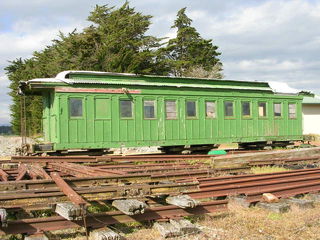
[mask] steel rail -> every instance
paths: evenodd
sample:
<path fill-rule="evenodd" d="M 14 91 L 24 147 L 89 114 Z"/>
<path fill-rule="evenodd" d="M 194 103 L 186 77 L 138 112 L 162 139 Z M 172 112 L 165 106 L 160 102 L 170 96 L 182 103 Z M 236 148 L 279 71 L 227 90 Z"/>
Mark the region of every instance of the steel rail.
<path fill-rule="evenodd" d="M 127 198 L 144 199 L 148 197 L 156 197 L 166 195 L 174 195 L 191 192 L 198 189 L 198 185 L 197 181 L 192 183 L 182 183 L 184 184 L 174 183 L 153 185 L 143 184 L 138 184 L 119 186 L 105 186 L 95 187 L 91 186 L 85 187 L 73 187 L 72 191 L 70 187 L 50 188 L 43 189 L 27 190 L 6 191 L 0 192 L 0 207 L 5 208 L 28 208 L 36 205 L 53 204 L 60 202 L 64 202 L 68 201 L 68 195 L 72 202 L 77 203 L 80 197 L 88 201 L 93 201 L 110 200 Z M 72 199 L 75 195 L 79 195 L 74 201 Z"/>
<path fill-rule="evenodd" d="M 297 195 L 311 193 L 316 193 L 320 191 L 320 182 L 318 179 L 317 181 L 309 182 L 308 184 L 304 184 L 288 185 L 283 187 L 273 188 L 268 190 L 269 193 L 271 193 L 280 198 L 284 198 L 291 197 Z M 256 191 L 249 192 L 246 194 L 248 203 L 249 202 L 258 202 L 262 200 L 262 195 L 261 191 L 254 190 Z"/>
<path fill-rule="evenodd" d="M 200 190 L 193 192 L 189 192 L 188 195 L 193 198 L 198 199 L 212 197 L 218 197 L 244 194 L 248 194 L 254 191 L 259 191 L 260 193 L 264 193 L 272 191 L 276 188 L 292 186 L 298 185 L 305 186 L 309 186 L 309 184 L 316 184 L 320 185 L 320 173 L 316 176 L 312 176 L 308 177 L 308 176 L 297 177 L 289 179 L 277 180 L 278 179 L 272 180 L 268 180 L 253 182 L 249 182 L 234 184 L 227 184 L 215 187 L 200 188 Z"/>
<path fill-rule="evenodd" d="M 306 173 L 310 172 L 319 171 L 320 169 L 320 168 L 311 168 L 307 169 L 302 169 L 294 170 L 279 172 L 265 173 L 259 174 L 255 174 L 237 175 L 220 176 L 212 177 L 198 177 L 197 180 L 201 183 L 217 181 L 228 181 L 236 179 L 243 179 L 258 176 L 260 177 L 278 175 L 285 175 L 293 173 L 305 172 Z"/>
<path fill-rule="evenodd" d="M 257 174 L 257 175 L 250 176 L 242 178 L 238 178 L 221 180 L 215 181 L 216 180 L 203 182 L 199 181 L 200 182 L 199 186 L 203 189 L 213 186 L 217 186 L 222 185 L 222 186 L 226 185 L 242 183 L 255 182 L 255 183 L 260 182 L 271 180 L 277 180 L 279 181 L 285 179 L 283 180 L 288 180 L 293 179 L 297 177 L 305 177 L 303 176 L 309 177 L 314 175 L 315 176 L 319 176 L 320 174 L 320 169 L 316 169 L 318 170 L 310 171 L 303 171 L 293 172 L 286 174 L 280 174 L 264 175 L 262 176 Z"/>
<path fill-rule="evenodd" d="M 276 165 L 281 164 L 283 165 L 289 163 L 291 164 L 294 163 L 308 162 L 312 161 L 314 163 L 319 162 L 320 158 L 320 155 L 312 156 L 295 158 L 280 158 L 264 160 L 251 160 L 249 161 L 249 165 L 254 166 L 269 165 L 273 164 Z"/>
<path fill-rule="evenodd" d="M 150 174 L 130 174 L 123 176 L 107 176 L 85 177 L 78 177 L 80 178 L 72 177 L 68 177 L 63 179 L 73 186 L 79 187 L 84 186 L 112 185 L 134 183 L 148 183 L 150 184 L 154 182 L 151 178 Z M 16 181 L 0 182 L 0 191 L 18 190 L 25 189 L 45 189 L 43 188 L 57 187 L 53 180 L 48 180 L 38 179 L 36 180 L 24 180 Z"/>
<path fill-rule="evenodd" d="M 60 190 L 62 192 L 68 197 L 71 202 L 80 206 L 83 206 L 88 204 L 88 202 L 81 197 L 78 193 L 65 182 L 57 172 L 52 172 L 50 175 Z"/>
<path fill-rule="evenodd" d="M 141 222 L 142 221 L 166 219 L 211 213 L 227 209 L 227 201 L 223 200 L 219 201 L 213 201 L 205 202 L 195 208 L 183 209 L 173 205 L 150 208 L 145 210 L 145 213 L 138 215 L 129 216 L 119 211 L 91 214 L 86 217 L 86 227 L 97 228 L 112 224 L 132 222 L 137 221 Z M 8 227 L 0 227 L 0 234 L 32 234 L 38 232 L 42 232 L 82 227 L 83 227 L 84 221 L 69 221 L 59 216 L 55 216 L 51 217 L 41 218 L 24 219 L 22 220 L 8 221 Z"/>

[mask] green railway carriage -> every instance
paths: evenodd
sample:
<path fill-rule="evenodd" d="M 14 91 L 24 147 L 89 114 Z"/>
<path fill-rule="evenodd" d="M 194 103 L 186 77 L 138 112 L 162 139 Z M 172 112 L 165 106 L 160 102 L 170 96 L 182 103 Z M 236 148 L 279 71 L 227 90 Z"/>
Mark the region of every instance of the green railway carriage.
<path fill-rule="evenodd" d="M 26 93 L 37 94 L 43 94 L 43 124 L 44 144 L 40 145 L 40 150 L 50 150 L 55 151 L 71 149 L 107 149 L 117 147 L 155 146 L 185 146 L 208 145 L 233 142 L 244 143 L 275 141 L 289 141 L 302 139 L 302 124 L 301 107 L 302 97 L 297 94 L 283 94 L 274 92 L 267 82 L 201 79 L 152 76 L 143 76 L 139 75 L 80 71 L 66 71 L 58 74 L 54 79 L 34 79 L 21 83 L 21 90 Z"/>

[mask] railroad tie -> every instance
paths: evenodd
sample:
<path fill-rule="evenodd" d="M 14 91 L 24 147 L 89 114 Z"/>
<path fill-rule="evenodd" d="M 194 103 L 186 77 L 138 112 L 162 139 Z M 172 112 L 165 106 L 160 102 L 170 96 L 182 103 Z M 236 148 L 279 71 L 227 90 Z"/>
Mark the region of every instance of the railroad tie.
<path fill-rule="evenodd" d="M 25 236 L 25 238 L 23 239 L 28 240 L 49 240 L 49 239 L 45 234 L 41 233 L 36 233 L 38 234 L 28 235 L 30 236 Z"/>
<path fill-rule="evenodd" d="M 7 227 L 7 213 L 6 209 L 1 208 L 0 211 L 0 216 L 1 226 L 3 227 Z"/>
<path fill-rule="evenodd" d="M 174 225 L 168 222 L 156 222 L 153 226 L 154 229 L 158 231 L 163 238 L 176 237 L 181 236 L 182 234 L 182 233 L 179 228 L 178 228 Z"/>
<path fill-rule="evenodd" d="M 106 227 L 104 228 L 98 229 L 91 232 L 90 233 L 90 239 L 93 240 L 121 240 L 125 238 L 121 236 L 117 233 L 110 229 Z"/>
<path fill-rule="evenodd" d="M 66 203 L 57 203 L 54 211 L 62 217 L 68 220 L 81 220 L 83 215 L 85 214 L 84 209 L 78 205 L 73 204 L 73 203 L 68 202 Z"/>
<path fill-rule="evenodd" d="M 166 202 L 169 204 L 177 206 L 181 208 L 193 208 L 199 205 L 199 202 L 191 198 L 190 196 L 186 195 L 178 195 L 176 196 L 170 196 L 166 198 Z"/>
<path fill-rule="evenodd" d="M 127 215 L 132 215 L 143 214 L 147 205 L 143 202 L 139 201 L 135 199 L 128 199 L 124 200 L 114 200 L 111 205 L 115 207 L 122 212 Z"/>
<path fill-rule="evenodd" d="M 297 207 L 301 209 L 305 209 L 314 208 L 315 207 L 314 202 L 313 200 L 302 199 L 294 198 L 290 198 L 285 201 L 292 206 L 293 206 Z"/>
<path fill-rule="evenodd" d="M 187 234 L 196 234 L 200 232 L 200 229 L 189 221 L 185 219 L 181 219 L 177 220 L 170 219 L 170 221 L 168 222 L 156 222 L 153 227 L 159 232 L 162 237 L 167 238 L 172 237 L 176 237 Z"/>
<path fill-rule="evenodd" d="M 289 211 L 290 209 L 290 205 L 284 202 L 269 203 L 265 202 L 258 202 L 256 205 L 257 207 L 265 209 L 269 211 L 275 212 L 278 213 L 284 213 Z"/>
<path fill-rule="evenodd" d="M 200 231 L 200 230 L 197 226 L 193 224 L 189 221 L 185 219 L 173 220 L 175 219 L 170 219 L 170 223 L 177 228 L 184 234 L 190 234 L 199 233 Z"/>

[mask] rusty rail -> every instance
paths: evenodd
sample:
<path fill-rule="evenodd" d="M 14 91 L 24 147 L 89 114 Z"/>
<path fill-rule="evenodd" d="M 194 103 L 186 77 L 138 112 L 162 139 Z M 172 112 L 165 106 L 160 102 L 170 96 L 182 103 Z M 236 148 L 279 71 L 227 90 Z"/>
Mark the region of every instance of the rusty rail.
<path fill-rule="evenodd" d="M 191 209 L 183 209 L 172 205 L 168 206 L 155 207 L 150 209 L 146 209 L 145 213 L 137 215 L 131 216 L 126 215 L 119 211 L 108 212 L 88 215 L 86 221 L 87 227 L 98 228 L 107 225 L 137 221 L 142 221 L 174 218 L 187 216 L 204 214 L 217 212 L 218 211 L 225 210 L 227 205 L 227 201 L 224 200 L 220 201 L 213 201 L 201 203 L 201 205 Z M 0 227 L 0 234 L 19 234 L 23 233 L 32 234 L 38 232 L 43 232 L 71 228 L 84 227 L 84 221 L 70 221 L 58 216 L 42 218 L 25 219 L 13 221 L 8 221 L 8 227 L 4 228 Z"/>
<path fill-rule="evenodd" d="M 71 201 L 75 204 L 82 205 L 90 204 L 91 201 L 112 201 L 116 199 L 135 199 L 160 204 L 155 200 L 160 200 L 159 196 L 171 196 L 181 194 L 187 194 L 191 197 L 202 201 L 199 207 L 186 210 L 173 206 L 150 207 L 143 215 L 129 216 L 119 212 L 111 212 L 89 215 L 86 220 L 88 227 L 96 227 L 121 222 L 151 220 L 172 218 L 213 212 L 225 208 L 227 201 L 207 201 L 212 197 L 224 197 L 241 194 L 248 196 L 248 201 L 253 202 L 260 201 L 263 193 L 270 192 L 279 197 L 286 197 L 309 192 L 320 191 L 320 168 L 296 170 L 277 173 L 215 176 L 223 171 L 234 172 L 246 170 L 252 166 L 271 165 L 280 164 L 278 165 L 309 163 L 319 163 L 320 156 L 314 156 L 284 159 L 280 158 L 250 161 L 247 166 L 227 168 L 214 168 L 212 160 L 215 156 L 207 155 L 141 155 L 139 156 L 104 156 L 100 157 L 86 156 L 50 157 L 13 157 L 10 163 L 16 167 L 9 169 L 0 169 L 0 208 L 4 208 L 10 211 L 37 209 L 46 208 L 58 203 Z M 9 221 L 9 228 L 0 228 L 0 233 L 33 233 L 39 231 L 48 231 L 73 227 L 83 226 L 83 221 L 69 221 L 60 217 L 55 216 L 47 218 Z"/>
<path fill-rule="evenodd" d="M 52 172 L 50 175 L 53 180 L 59 188 L 70 200 L 73 203 L 81 206 L 82 205 L 86 205 L 89 203 L 86 201 L 76 192 L 63 180 L 57 172 Z"/>

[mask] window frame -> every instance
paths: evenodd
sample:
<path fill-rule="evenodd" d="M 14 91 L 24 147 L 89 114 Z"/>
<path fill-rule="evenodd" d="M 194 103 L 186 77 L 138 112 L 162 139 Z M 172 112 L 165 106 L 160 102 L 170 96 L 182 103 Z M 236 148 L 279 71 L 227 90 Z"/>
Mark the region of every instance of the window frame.
<path fill-rule="evenodd" d="M 218 113 L 217 108 L 218 104 L 217 100 L 215 100 L 205 99 L 204 104 L 205 102 L 205 118 L 208 119 L 217 119 L 218 117 L 217 118 Z M 215 111 L 214 110 L 215 116 L 213 117 L 211 117 L 207 115 L 207 102 L 215 103 L 214 104 L 214 109 Z"/>
<path fill-rule="evenodd" d="M 134 103 L 133 99 L 124 98 L 120 98 L 119 101 L 119 116 L 120 120 L 122 119 L 126 120 L 127 119 L 134 119 Z M 131 103 L 131 117 L 122 117 L 121 114 L 121 101 L 130 101 Z"/>
<path fill-rule="evenodd" d="M 242 100 L 240 101 L 241 107 L 241 117 L 245 119 L 249 119 L 253 117 L 252 114 L 252 101 L 248 100 Z M 248 115 L 243 115 L 243 103 L 246 103 L 244 102 L 249 103 L 249 110 L 250 114 Z"/>
<path fill-rule="evenodd" d="M 197 104 L 198 106 L 197 102 L 198 103 L 197 99 L 186 99 L 185 102 L 185 118 L 188 119 L 197 119 L 198 117 L 198 108 Z M 195 116 L 188 116 L 188 112 L 187 105 L 188 102 L 194 102 L 195 104 L 194 103 L 195 109 Z"/>
<path fill-rule="evenodd" d="M 85 114 L 84 101 L 84 97 L 80 96 L 68 96 L 68 115 L 70 119 L 84 119 Z M 81 101 L 81 114 L 82 112 L 81 116 L 71 116 L 71 107 L 70 100 L 73 99 L 80 99 Z"/>
<path fill-rule="evenodd" d="M 283 103 L 281 102 L 273 102 L 273 114 L 274 118 L 278 118 L 278 119 L 283 117 Z M 280 104 L 280 116 L 276 116 L 275 113 L 275 104 Z"/>
<path fill-rule="evenodd" d="M 235 111 L 235 104 L 236 106 L 235 102 L 236 104 L 235 100 L 223 100 L 223 106 L 224 118 L 227 119 L 234 119 L 236 118 Z M 226 110 L 225 103 L 227 102 L 231 102 L 232 104 L 232 116 L 226 116 Z"/>
<path fill-rule="evenodd" d="M 156 120 L 157 118 L 157 100 L 155 99 L 143 99 L 142 102 L 143 119 L 146 120 Z M 145 101 L 153 101 L 154 103 L 154 118 L 146 118 L 145 115 L 145 104 L 144 106 Z"/>
<path fill-rule="evenodd" d="M 164 102 L 164 107 L 165 119 L 168 120 L 175 120 L 179 119 L 178 103 L 178 100 L 176 99 L 165 99 Z M 167 105 L 166 103 L 171 101 L 171 102 L 175 102 L 175 108 L 176 116 L 175 118 L 171 118 L 170 116 L 170 119 L 167 115 Z"/>
<path fill-rule="evenodd" d="M 288 119 L 297 119 L 297 103 L 293 102 L 289 102 L 288 105 Z M 290 105 L 295 105 L 295 117 L 290 117 Z"/>
<path fill-rule="evenodd" d="M 266 101 L 258 101 L 257 105 L 258 104 L 257 108 L 258 106 L 258 118 L 260 118 L 264 119 L 268 118 L 268 102 Z M 266 115 L 264 116 L 260 116 L 259 111 L 259 104 L 261 103 L 265 103 L 265 111 Z"/>

